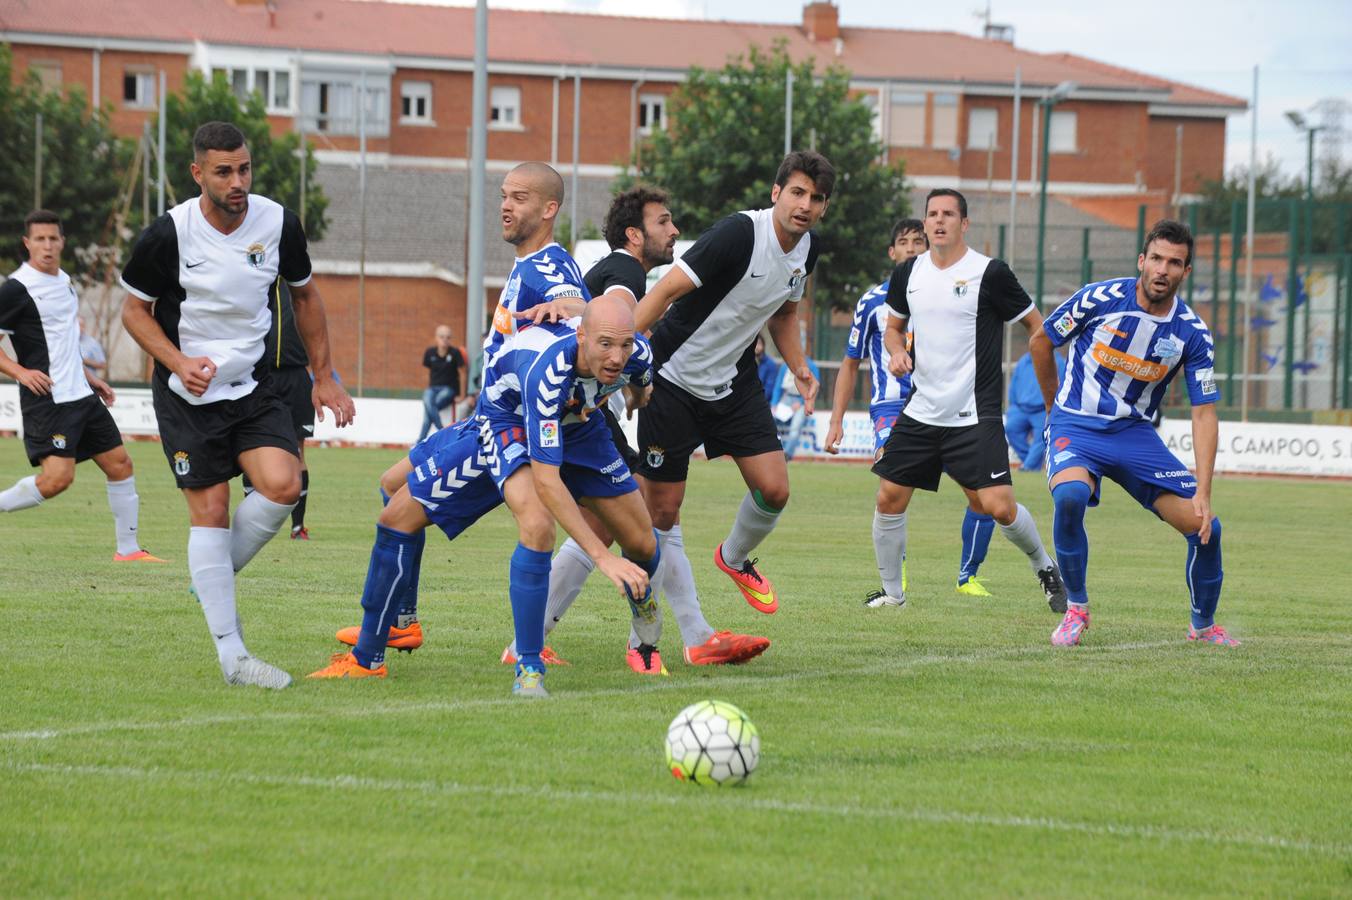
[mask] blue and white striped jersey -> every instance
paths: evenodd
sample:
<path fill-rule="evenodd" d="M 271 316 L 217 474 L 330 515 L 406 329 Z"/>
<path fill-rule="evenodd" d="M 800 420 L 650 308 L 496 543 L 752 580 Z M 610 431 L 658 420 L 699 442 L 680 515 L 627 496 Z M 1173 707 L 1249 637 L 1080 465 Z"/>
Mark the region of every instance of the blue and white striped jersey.
<path fill-rule="evenodd" d="M 646 339 L 636 334 L 634 348 L 620 378 L 613 384 L 602 384 L 594 377 L 580 377 L 576 368 L 579 350 L 576 328 L 578 318 L 566 323 L 545 323 L 523 327 L 485 372 L 485 383 L 490 385 L 481 392 L 477 411 L 490 420 L 494 434 L 513 428 L 524 428 L 531 459 L 561 466 L 564 441 L 584 436 L 588 429 L 597 430 L 609 440 L 609 427 L 597 410 L 609 396 L 629 384 L 648 386 L 653 379 L 653 354 Z M 579 413 L 589 416 L 584 423 Z"/>
<path fill-rule="evenodd" d="M 1185 368 L 1187 393 L 1193 406 L 1215 402 L 1220 397 L 1215 380 L 1213 340 L 1204 322 L 1176 296 L 1167 316 L 1148 315 L 1137 303 L 1137 279 L 1121 278 L 1085 285 L 1046 318 L 1043 328 L 1056 347 L 1073 341 L 1066 374 L 1052 413 L 1053 420 L 1068 415 L 1076 426 L 1112 430 L 1124 420 L 1151 420 L 1178 368 Z"/>
<path fill-rule="evenodd" d="M 578 266 L 568 253 L 556 243 L 551 243 L 534 254 L 516 259 L 493 316 L 492 326 L 484 340 L 483 388 L 490 387 L 489 370 L 518 330 L 518 321 L 513 314 L 553 300 L 573 298 L 591 299 Z"/>
<path fill-rule="evenodd" d="M 884 282 L 863 293 L 856 305 L 852 326 L 845 351 L 848 358 L 859 359 L 868 358 L 870 362 L 872 389 L 870 404 L 906 399 L 910 392 L 911 379 L 909 374 L 899 378 L 891 374 L 888 368 L 889 356 L 883 338 L 889 313 L 886 301 L 888 282 Z"/>

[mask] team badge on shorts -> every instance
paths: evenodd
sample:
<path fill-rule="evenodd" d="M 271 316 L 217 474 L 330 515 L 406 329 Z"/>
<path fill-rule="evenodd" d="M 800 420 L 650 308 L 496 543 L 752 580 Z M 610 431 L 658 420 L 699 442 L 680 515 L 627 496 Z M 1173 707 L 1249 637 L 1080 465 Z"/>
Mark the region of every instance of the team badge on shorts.
<path fill-rule="evenodd" d="M 59 450 L 65 449 L 67 445 L 66 436 L 63 434 L 53 434 L 51 439 L 54 447 Z"/>
<path fill-rule="evenodd" d="M 190 467 L 189 454 L 183 451 L 178 451 L 174 453 L 173 461 L 173 468 L 176 474 L 180 476 L 187 476 L 190 471 Z"/>
<path fill-rule="evenodd" d="M 645 458 L 646 464 L 651 468 L 656 469 L 662 467 L 664 460 L 664 449 L 656 445 L 650 445 L 647 450 Z"/>
<path fill-rule="evenodd" d="M 256 268 L 260 268 L 265 260 L 266 252 L 264 244 L 255 242 L 248 247 L 246 251 L 246 257 L 251 266 Z"/>
<path fill-rule="evenodd" d="M 953 294 L 957 297 L 965 297 L 968 292 L 968 282 L 965 280 L 955 280 L 953 288 Z"/>

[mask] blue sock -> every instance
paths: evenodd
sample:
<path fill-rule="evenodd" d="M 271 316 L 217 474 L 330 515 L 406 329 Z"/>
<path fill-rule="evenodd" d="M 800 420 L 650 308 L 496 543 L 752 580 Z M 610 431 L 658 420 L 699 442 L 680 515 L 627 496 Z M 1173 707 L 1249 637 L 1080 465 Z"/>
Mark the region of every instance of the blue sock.
<path fill-rule="evenodd" d="M 524 668 L 531 668 L 543 672 L 545 668 L 540 656 L 544 642 L 544 626 L 551 558 L 550 552 L 531 550 L 518 543 L 510 561 L 509 578 L 509 592 L 513 616 L 519 671 Z"/>
<path fill-rule="evenodd" d="M 992 516 L 974 513 L 969 507 L 965 512 L 961 530 L 962 546 L 962 553 L 958 578 L 958 585 L 964 584 L 970 579 L 976 577 L 980 566 L 986 557 L 994 527 L 994 520 Z"/>
<path fill-rule="evenodd" d="M 382 507 L 387 507 L 391 498 L 381 486 L 379 492 L 382 502 Z"/>
<path fill-rule="evenodd" d="M 1223 579 L 1221 541 L 1221 524 L 1218 518 L 1212 518 L 1210 541 L 1203 546 L 1197 533 L 1186 537 L 1188 547 L 1185 574 L 1190 594 L 1192 626 L 1200 631 L 1214 624 L 1214 615 L 1220 596 Z"/>
<path fill-rule="evenodd" d="M 418 590 L 423 552 L 425 546 L 426 530 L 422 529 L 417 532 L 411 545 L 412 553 L 411 557 L 412 569 L 409 589 L 403 593 L 398 614 L 398 627 L 407 628 L 412 620 L 416 620 L 418 599 Z"/>
<path fill-rule="evenodd" d="M 1053 535 L 1057 560 L 1070 603 L 1084 605 L 1088 603 L 1086 588 L 1086 573 L 1089 548 L 1083 518 L 1093 491 L 1089 485 L 1080 481 L 1066 481 L 1053 488 L 1054 514 Z"/>
<path fill-rule="evenodd" d="M 638 603 L 645 603 L 652 595 L 651 579 L 655 576 L 660 560 L 660 543 L 656 539 L 658 534 L 654 528 L 655 550 L 653 557 L 647 560 L 639 560 L 624 553 L 624 558 L 643 568 L 649 576 L 649 586 L 643 597 L 636 601 L 626 586 L 625 592 L 631 604 Z"/>
<path fill-rule="evenodd" d="M 402 603 L 403 594 L 412 587 L 416 590 L 414 556 L 414 546 L 420 546 L 423 539 L 422 531 L 412 535 L 377 524 L 375 541 L 372 551 L 365 585 L 361 602 L 364 612 L 359 639 L 353 652 L 358 662 L 367 669 L 383 664 L 389 629 Z"/>

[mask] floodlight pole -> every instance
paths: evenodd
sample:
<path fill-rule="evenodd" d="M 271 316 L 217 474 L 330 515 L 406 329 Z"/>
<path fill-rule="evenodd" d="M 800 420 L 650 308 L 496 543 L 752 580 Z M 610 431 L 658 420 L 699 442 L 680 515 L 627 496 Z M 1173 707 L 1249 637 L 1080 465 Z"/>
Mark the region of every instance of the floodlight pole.
<path fill-rule="evenodd" d="M 472 87 L 472 119 L 470 139 L 470 162 L 468 234 L 468 256 L 466 286 L 466 315 L 465 334 L 470 356 L 470 371 L 468 385 L 472 385 L 481 372 L 483 355 L 480 349 L 483 345 L 485 321 L 485 288 L 484 283 L 485 221 L 484 217 L 486 165 L 487 123 L 487 45 L 488 23 L 487 0 L 477 0 L 475 16 L 475 56 Z"/>
<path fill-rule="evenodd" d="M 1041 182 L 1038 226 L 1036 284 L 1036 292 L 1033 299 L 1039 310 L 1041 309 L 1044 286 L 1044 261 L 1047 199 L 1048 186 L 1049 143 L 1051 116 L 1053 107 L 1068 96 L 1076 87 L 1076 83 L 1067 81 L 1060 84 L 1037 103 L 1043 110 L 1041 160 Z"/>

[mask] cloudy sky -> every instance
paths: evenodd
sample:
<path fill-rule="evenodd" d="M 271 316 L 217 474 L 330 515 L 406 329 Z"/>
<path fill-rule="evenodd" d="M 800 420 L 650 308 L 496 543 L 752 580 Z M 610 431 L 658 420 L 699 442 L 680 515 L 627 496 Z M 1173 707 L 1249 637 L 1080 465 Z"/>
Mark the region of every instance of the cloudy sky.
<path fill-rule="evenodd" d="M 1082 0 L 990 0 L 992 21 L 1014 25 L 1016 46 L 1040 52 L 1070 52 L 1249 99 L 1252 95 L 1254 65 L 1259 65 L 1258 153 L 1275 156 L 1289 174 L 1305 174 L 1305 138 L 1282 116 L 1286 110 L 1308 111 L 1322 99 L 1340 99 L 1348 105 L 1343 160 L 1352 159 L 1352 0 L 1288 0 L 1278 3 L 1249 0 L 1183 0 L 1171 4 L 1087 3 Z M 802 3 L 794 0 L 489 0 L 491 6 L 685 18 L 800 23 Z M 859 0 L 837 0 L 842 24 L 980 33 L 987 0 L 961 0 L 926 4 Z M 1229 118 L 1226 171 L 1248 162 L 1252 120 L 1247 114 Z M 473 5 L 472 0 L 421 0 L 449 5 Z"/>

